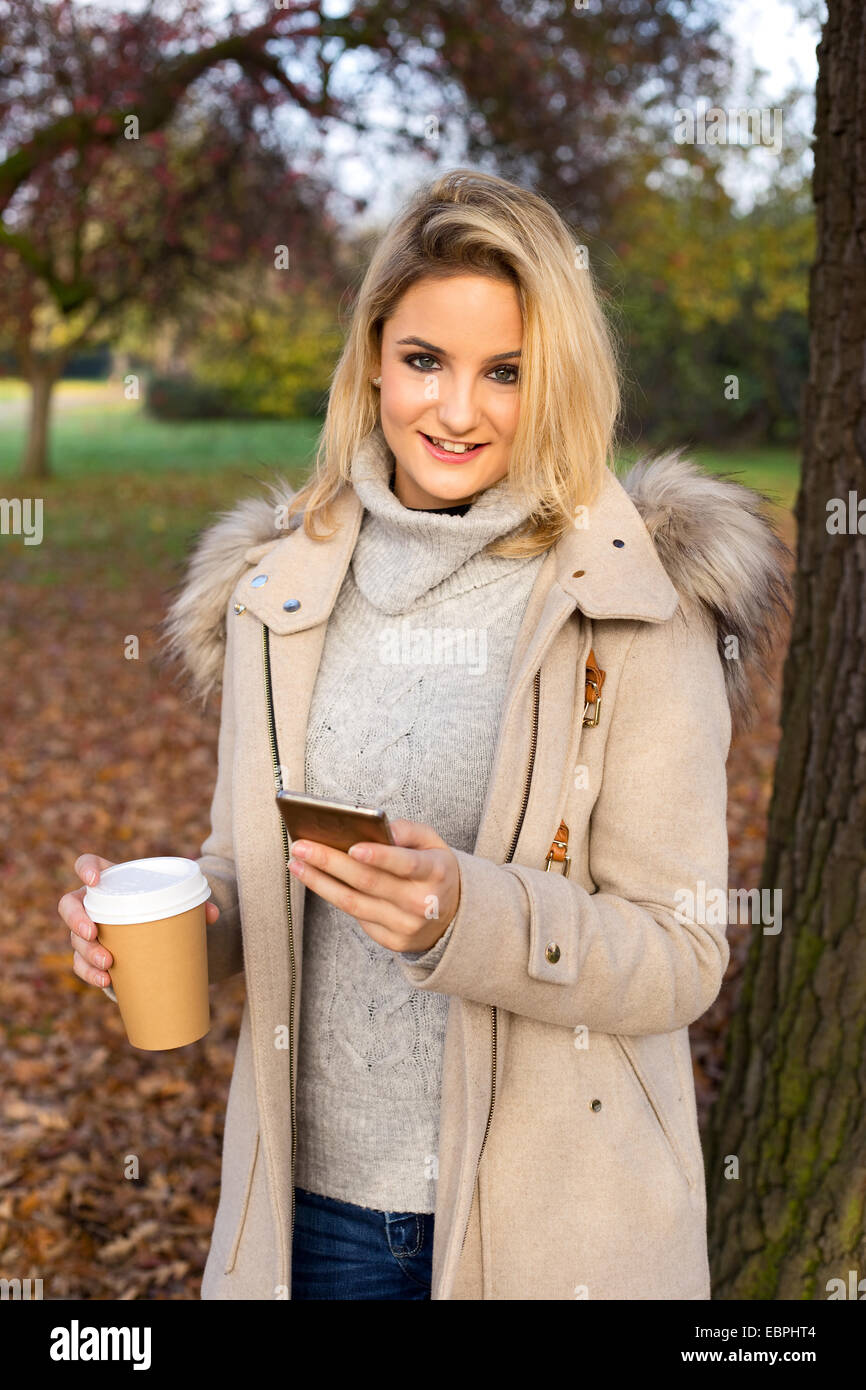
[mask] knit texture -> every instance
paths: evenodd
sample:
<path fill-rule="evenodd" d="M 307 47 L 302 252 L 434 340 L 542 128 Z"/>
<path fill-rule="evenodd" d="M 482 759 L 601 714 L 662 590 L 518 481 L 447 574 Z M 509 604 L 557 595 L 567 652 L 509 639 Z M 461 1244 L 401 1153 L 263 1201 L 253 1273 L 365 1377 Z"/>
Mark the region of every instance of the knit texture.
<path fill-rule="evenodd" d="M 512 495 L 506 478 L 485 491 L 462 515 L 405 508 L 389 487 L 395 461 L 379 429 L 364 444 L 353 461 L 352 483 L 365 508 L 355 550 L 328 625 L 308 723 L 305 775 L 307 793 L 384 808 L 389 816 L 430 824 L 451 847 L 473 851 L 493 761 L 507 676 L 516 637 L 543 554 L 527 558 L 489 556 L 483 547 L 521 524 L 532 508 Z M 399 967 L 400 956 L 371 939 L 356 920 L 308 889 L 305 908 L 300 1026 L 296 1184 L 308 1190 L 377 1210 L 433 1212 L 435 1202 L 442 1059 L 449 998 L 410 986 Z M 432 970 L 448 945 L 450 928 L 428 952 L 403 953 L 403 957 Z"/>

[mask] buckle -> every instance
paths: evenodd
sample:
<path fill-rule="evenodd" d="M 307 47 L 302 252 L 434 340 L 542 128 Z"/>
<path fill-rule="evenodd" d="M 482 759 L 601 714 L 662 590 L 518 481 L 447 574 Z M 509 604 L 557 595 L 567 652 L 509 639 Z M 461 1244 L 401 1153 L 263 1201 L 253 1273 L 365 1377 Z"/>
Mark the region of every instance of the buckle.
<path fill-rule="evenodd" d="M 562 877 L 568 877 L 569 869 L 571 860 L 570 855 L 566 852 L 564 860 L 553 861 L 552 857 L 554 845 L 567 850 L 567 841 L 559 840 L 554 839 L 545 861 L 545 871 L 549 872 L 551 864 L 551 862 L 564 863 Z"/>
<path fill-rule="evenodd" d="M 594 702 L 586 701 L 584 710 L 583 723 L 584 727 L 593 727 L 597 726 L 599 722 L 601 703 L 601 696 L 599 690 L 599 685 L 597 681 L 587 678 L 586 685 L 590 686 L 595 692 L 596 697 Z M 591 707 L 594 712 L 594 717 L 586 718 Z"/>

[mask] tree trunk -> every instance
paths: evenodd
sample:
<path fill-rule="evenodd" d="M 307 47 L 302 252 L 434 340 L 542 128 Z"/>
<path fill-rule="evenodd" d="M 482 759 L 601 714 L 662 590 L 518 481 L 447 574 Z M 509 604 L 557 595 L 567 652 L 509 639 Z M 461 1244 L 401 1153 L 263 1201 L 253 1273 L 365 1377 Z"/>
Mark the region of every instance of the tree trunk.
<path fill-rule="evenodd" d="M 30 412 L 27 439 L 22 462 L 21 477 L 29 479 L 41 479 L 49 477 L 51 472 L 48 452 L 51 399 L 54 387 L 63 367 L 63 363 L 55 360 L 40 359 L 34 356 L 31 360 L 28 376 L 31 388 Z"/>
<path fill-rule="evenodd" d="M 706 1154 L 713 1297 L 722 1299 L 811 1300 L 866 1296 L 866 1107 L 866 489 L 866 79 L 866 15 L 861 0 L 831 0 L 819 52 L 814 190 L 819 240 L 810 282 L 810 373 L 804 396 L 802 481 L 797 503 L 798 553 L 795 619 L 783 684 L 782 735 L 771 808 L 762 887 L 782 890 L 782 930 L 774 936 L 755 924 L 738 1007 L 731 1024 L 724 1082 L 712 1115 Z M 852 520 L 841 535 L 830 530 L 832 498 Z M 725 1175 L 732 1155 L 739 1161 L 739 1177 Z"/>

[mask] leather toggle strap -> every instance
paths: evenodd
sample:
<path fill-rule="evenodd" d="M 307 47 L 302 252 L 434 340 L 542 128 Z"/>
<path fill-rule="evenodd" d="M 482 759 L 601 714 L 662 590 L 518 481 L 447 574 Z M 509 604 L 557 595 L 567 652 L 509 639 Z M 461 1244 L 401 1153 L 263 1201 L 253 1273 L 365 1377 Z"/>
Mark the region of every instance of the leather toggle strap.
<path fill-rule="evenodd" d="M 586 671 L 585 700 L 583 723 L 585 727 L 596 727 L 599 722 L 601 706 L 601 694 L 606 674 L 598 665 L 594 652 L 591 647 L 587 659 Z"/>
<path fill-rule="evenodd" d="M 567 852 L 569 831 L 566 823 L 562 821 L 558 829 L 545 860 L 545 870 L 549 871 L 552 862 L 564 864 L 563 876 L 567 878 L 570 865 L 570 857 Z"/>
<path fill-rule="evenodd" d="M 583 726 L 596 727 L 599 721 L 601 702 L 601 694 L 606 674 L 598 665 L 594 652 L 591 647 L 587 661 Z M 568 850 L 569 831 L 567 824 L 562 820 L 545 859 L 545 870 L 549 872 L 551 863 L 563 864 L 562 877 L 568 877 L 571 859 Z"/>

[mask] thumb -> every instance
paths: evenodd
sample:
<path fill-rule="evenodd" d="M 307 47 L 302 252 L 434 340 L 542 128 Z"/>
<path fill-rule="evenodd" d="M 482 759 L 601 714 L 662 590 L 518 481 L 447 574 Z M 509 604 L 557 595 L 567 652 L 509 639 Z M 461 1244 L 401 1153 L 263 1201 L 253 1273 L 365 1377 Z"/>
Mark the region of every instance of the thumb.
<path fill-rule="evenodd" d="M 432 827 L 423 823 L 415 822 L 405 819 L 398 818 L 390 821 L 391 830 L 396 844 L 401 847 L 422 849 L 447 848 L 447 844 Z"/>

